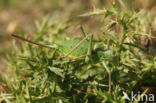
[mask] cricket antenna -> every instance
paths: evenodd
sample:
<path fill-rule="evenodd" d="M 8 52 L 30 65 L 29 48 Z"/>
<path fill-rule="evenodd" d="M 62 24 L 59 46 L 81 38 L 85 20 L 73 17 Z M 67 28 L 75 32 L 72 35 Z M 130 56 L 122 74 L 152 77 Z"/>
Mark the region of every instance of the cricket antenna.
<path fill-rule="evenodd" d="M 48 46 L 40 43 L 37 43 L 35 42 L 24 38 L 14 34 L 11 34 L 11 36 L 16 37 L 14 38 L 19 39 L 26 42 L 34 44 L 40 46 L 44 47 L 49 48 Z"/>

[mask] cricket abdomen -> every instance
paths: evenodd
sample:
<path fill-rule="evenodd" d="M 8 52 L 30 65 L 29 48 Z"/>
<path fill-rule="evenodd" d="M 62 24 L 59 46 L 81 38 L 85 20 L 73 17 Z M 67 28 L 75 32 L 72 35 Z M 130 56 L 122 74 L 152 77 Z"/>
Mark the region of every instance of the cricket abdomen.
<path fill-rule="evenodd" d="M 69 51 L 70 53 L 70 50 L 76 46 L 80 41 L 81 40 L 65 40 L 63 41 L 59 41 L 55 43 L 58 45 L 58 49 L 60 52 L 61 53 L 64 55 L 68 53 Z M 72 57 L 76 57 L 80 56 L 85 55 L 87 54 L 89 43 L 88 41 L 84 41 L 83 43 L 78 46 L 78 48 L 77 48 L 68 56 Z"/>

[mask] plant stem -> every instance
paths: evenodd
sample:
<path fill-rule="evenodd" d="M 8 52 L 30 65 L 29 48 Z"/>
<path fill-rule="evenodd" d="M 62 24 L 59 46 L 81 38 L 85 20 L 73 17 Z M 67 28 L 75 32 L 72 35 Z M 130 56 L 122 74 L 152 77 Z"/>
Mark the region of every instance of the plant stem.
<path fill-rule="evenodd" d="M 109 77 L 109 92 L 111 92 L 111 72 L 108 73 Z"/>

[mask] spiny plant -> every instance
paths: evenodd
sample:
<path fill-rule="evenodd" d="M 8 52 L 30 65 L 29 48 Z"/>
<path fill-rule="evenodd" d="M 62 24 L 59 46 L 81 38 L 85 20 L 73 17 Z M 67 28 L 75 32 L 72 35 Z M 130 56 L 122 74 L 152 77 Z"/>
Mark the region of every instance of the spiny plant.
<path fill-rule="evenodd" d="M 13 34 L 11 35 L 14 37 L 30 43 L 40 46 L 53 49 L 59 49 L 57 50 L 61 52 L 60 53 L 64 55 L 64 56 L 59 57 L 59 59 L 61 58 L 70 57 L 75 58 L 73 57 L 79 58 L 86 57 L 85 60 L 85 62 L 88 62 L 90 58 L 93 51 L 92 48 L 93 35 L 87 35 L 86 37 L 86 35 L 83 31 L 83 28 L 81 27 L 82 32 L 83 32 L 83 36 L 85 37 L 84 39 L 80 41 L 78 40 L 66 40 L 56 41 L 56 44 L 58 45 L 53 44 L 55 45 L 47 45 L 39 43 L 34 42 L 30 40 L 28 40 L 26 39 Z M 102 48 L 97 48 L 96 52 L 94 52 L 94 58 L 96 54 L 98 60 L 99 59 L 105 58 L 109 59 L 112 59 L 114 55 L 114 51 L 110 49 L 106 50 L 108 49 L 102 50 Z M 89 41 L 85 40 L 90 36 L 91 36 Z M 105 54 L 104 56 L 102 55 Z M 100 54 L 101 52 L 101 56 Z"/>
<path fill-rule="evenodd" d="M 72 40 L 64 40 L 60 39 L 59 42 L 53 42 L 57 45 L 43 45 L 37 42 L 44 42 L 45 44 L 49 44 L 52 42 L 51 39 L 46 37 L 48 35 L 43 35 L 43 32 L 39 32 L 40 35 L 34 39 L 35 42 L 23 38 L 22 34 L 18 34 L 22 36 L 13 35 L 13 36 L 29 42 L 28 46 L 24 43 L 21 47 L 17 47 L 15 43 L 14 45 L 15 49 L 12 55 L 8 57 L 9 62 L 8 64 L 13 73 L 10 78 L 5 78 L 6 80 L 2 79 L 3 85 L 9 92 L 1 94 L 0 99 L 1 101 L 18 103 L 73 103 L 124 103 L 127 101 L 123 97 L 122 91 L 123 91 L 129 94 L 133 89 L 135 92 L 135 88 L 145 74 L 155 70 L 156 66 L 155 58 L 149 55 L 146 49 L 141 47 L 137 41 L 137 37 L 141 35 L 149 35 L 140 30 L 140 20 L 138 19 L 139 13 L 133 12 L 129 13 L 120 11 L 113 4 L 113 8 L 109 10 L 94 9 L 94 11 L 81 15 L 84 16 L 96 16 L 101 15 L 103 20 L 108 25 L 104 25 L 99 33 L 101 35 L 95 39 L 90 35 L 86 35 L 82 27 L 81 26 L 81 31 L 84 38 L 81 40 L 77 38 Z M 44 27 L 40 31 L 49 32 L 50 27 L 48 23 L 44 23 Z M 64 36 L 54 33 L 54 34 L 53 38 Z M 43 47 L 53 48 L 56 47 L 56 49 L 47 49 Z M 66 29 L 64 29 L 60 32 L 63 34 Z M 36 44 L 41 46 L 31 45 L 31 43 Z M 86 62 L 86 58 L 89 58 L 89 62 Z M 143 58 L 142 55 L 146 55 L 146 58 Z M 37 28 L 40 28 L 39 24 Z M 94 33 L 94 37 L 97 35 Z M 61 25 L 66 26 L 67 24 Z M 84 56 L 80 59 L 78 58 Z"/>

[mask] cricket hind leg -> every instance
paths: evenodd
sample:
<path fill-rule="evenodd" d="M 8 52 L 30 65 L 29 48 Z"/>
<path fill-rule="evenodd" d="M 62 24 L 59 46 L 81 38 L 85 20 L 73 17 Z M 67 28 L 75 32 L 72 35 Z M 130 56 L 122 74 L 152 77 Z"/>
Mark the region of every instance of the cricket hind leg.
<path fill-rule="evenodd" d="M 67 57 L 69 55 L 81 45 L 88 37 L 93 36 L 91 35 L 87 35 L 86 37 L 81 40 L 78 44 L 69 51 L 66 55 L 59 58 L 60 59 Z M 87 52 L 87 54 L 85 55 L 91 54 Z M 89 43 L 90 45 L 91 40 Z M 90 47 L 89 49 L 91 49 Z M 77 56 L 77 58 L 78 58 L 78 57 Z"/>
<path fill-rule="evenodd" d="M 93 39 L 93 35 L 89 35 L 91 36 L 89 40 L 89 44 L 87 54 L 86 55 L 82 55 L 78 57 L 77 56 L 74 60 L 80 59 L 85 57 L 85 62 L 87 63 L 91 60 L 92 50 L 92 45 Z"/>

